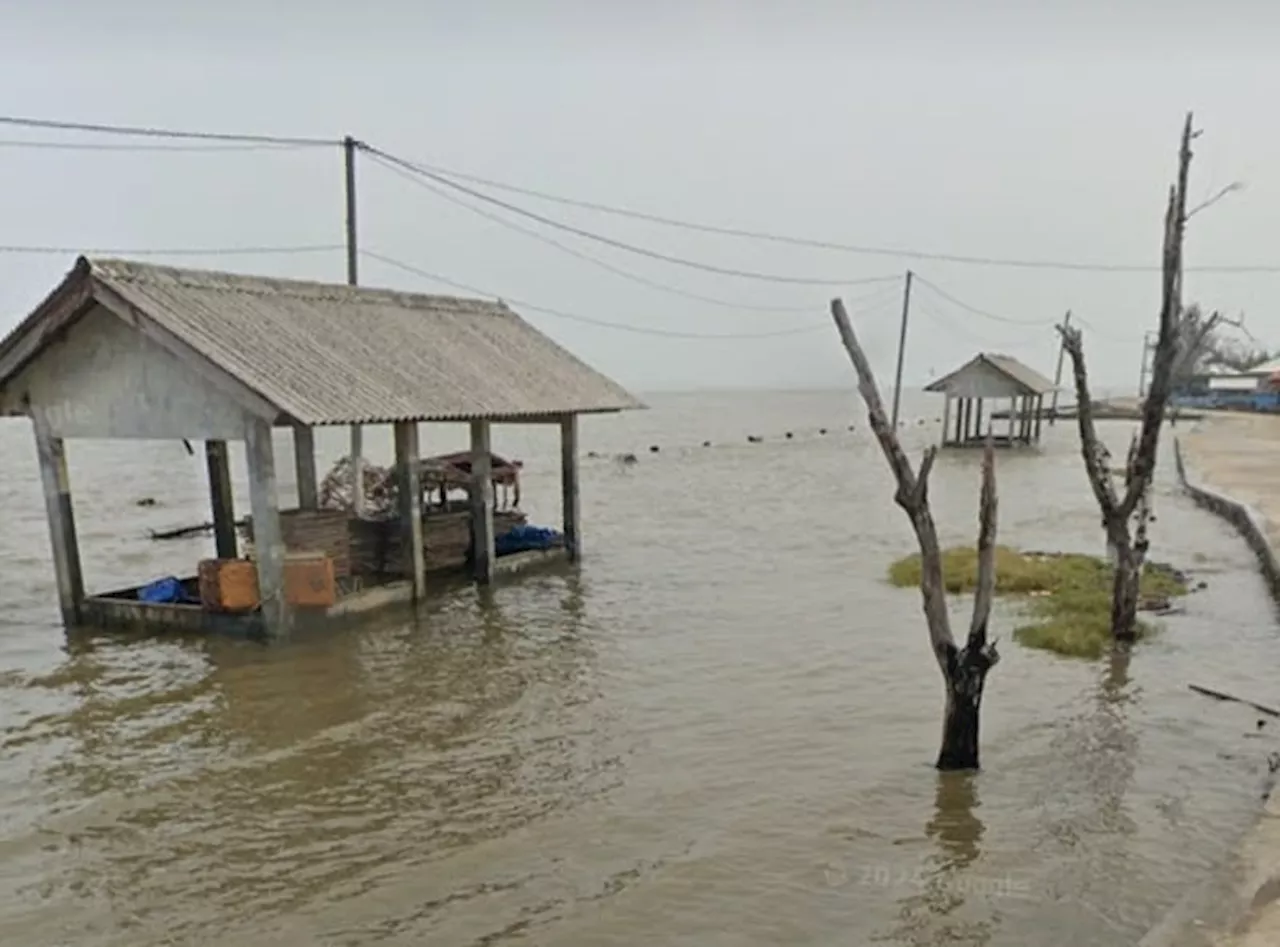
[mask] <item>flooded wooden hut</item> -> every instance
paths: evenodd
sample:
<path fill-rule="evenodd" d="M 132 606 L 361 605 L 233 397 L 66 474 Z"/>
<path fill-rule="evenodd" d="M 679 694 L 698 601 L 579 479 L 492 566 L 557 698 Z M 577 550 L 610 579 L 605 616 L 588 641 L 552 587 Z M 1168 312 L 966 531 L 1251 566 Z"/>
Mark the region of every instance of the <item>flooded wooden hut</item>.
<path fill-rule="evenodd" d="M 1041 433 L 1041 410 L 1044 395 L 1054 390 L 1054 383 L 1012 356 L 981 352 L 960 367 L 926 386 L 926 392 L 944 393 L 942 447 L 977 446 L 983 444 L 989 429 L 996 446 L 1024 446 L 1038 443 Z M 995 414 L 1002 406 L 1006 416 L 997 424 Z M 984 418 L 984 408 L 991 412 Z"/>
<path fill-rule="evenodd" d="M 468 487 L 469 563 L 475 580 L 489 582 L 495 571 L 493 424 L 554 424 L 560 432 L 564 555 L 576 560 L 582 549 L 577 459 L 578 416 L 644 407 L 631 394 L 566 351 L 499 302 L 81 258 L 60 285 L 0 343 L 0 414 L 28 416 L 35 433 L 62 614 L 65 624 L 150 625 L 285 637 L 300 619 L 326 619 L 420 598 L 427 592 L 422 483 L 438 469 L 442 484 Z M 162 602 L 140 595 L 140 588 L 85 592 L 64 445 L 77 438 L 204 441 L 218 558 L 206 562 L 247 569 L 255 581 L 252 607 L 237 611 L 211 604 L 201 590 L 203 576 L 181 578 L 182 595 Z M 299 556 L 334 573 L 351 569 L 349 515 L 326 516 L 319 504 L 314 438 L 318 426 L 392 425 L 398 498 L 395 531 L 403 549 L 401 574 L 374 584 L 342 582 L 337 600 L 319 605 L 289 592 L 289 574 Z M 227 445 L 232 439 L 245 442 L 254 554 L 251 561 L 239 556 Z M 419 454 L 419 425 L 432 422 L 470 424 L 470 452 L 425 469 Z M 299 508 L 282 511 L 278 500 L 273 430 L 292 429 Z"/>

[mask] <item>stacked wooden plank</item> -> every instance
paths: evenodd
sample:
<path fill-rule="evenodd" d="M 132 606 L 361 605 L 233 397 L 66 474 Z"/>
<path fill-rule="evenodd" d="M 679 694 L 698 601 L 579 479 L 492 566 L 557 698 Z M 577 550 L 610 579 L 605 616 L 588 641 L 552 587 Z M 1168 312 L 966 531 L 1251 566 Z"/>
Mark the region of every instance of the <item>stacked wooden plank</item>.
<path fill-rule="evenodd" d="M 316 511 L 295 509 L 281 512 L 280 519 L 282 539 L 288 553 L 323 552 L 333 560 L 335 579 L 343 579 L 351 574 L 351 540 L 348 525 L 349 514 L 341 511 L 322 510 Z M 252 519 L 248 517 L 243 528 L 244 537 L 251 543 L 253 539 Z"/>
<path fill-rule="evenodd" d="M 403 575 L 409 571 L 399 520 L 352 519 L 350 523 L 350 551 L 352 572 L 358 576 Z M 469 511 L 462 510 L 451 512 L 434 512 L 424 517 L 424 547 L 427 572 L 462 568 L 467 561 L 471 543 Z M 515 526 L 525 524 L 527 517 L 519 511 L 495 511 L 494 516 L 495 534 L 501 535 Z"/>

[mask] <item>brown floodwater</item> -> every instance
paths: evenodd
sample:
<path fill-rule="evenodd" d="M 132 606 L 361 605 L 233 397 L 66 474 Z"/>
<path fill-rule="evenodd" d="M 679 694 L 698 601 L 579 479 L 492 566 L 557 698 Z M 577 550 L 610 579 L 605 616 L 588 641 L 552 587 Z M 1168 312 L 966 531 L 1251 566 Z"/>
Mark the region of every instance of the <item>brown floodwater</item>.
<path fill-rule="evenodd" d="M 1250 738 L 1251 712 L 1189 693 L 1191 681 L 1265 700 L 1273 680 L 1278 627 L 1245 545 L 1226 527 L 1176 494 L 1170 462 L 1161 466 L 1153 556 L 1193 569 L 1208 585 L 1131 657 L 1090 664 L 1023 649 L 1009 638 L 1015 614 L 1002 604 L 995 623 L 1005 657 L 988 681 L 980 775 L 940 777 L 933 768 L 942 694 L 915 593 L 885 584 L 886 563 L 914 547 L 905 517 L 893 506 L 887 472 L 850 392 L 655 395 L 651 411 L 584 424 L 582 476 L 586 557 L 580 569 L 525 576 L 486 593 L 465 586 L 442 591 L 416 617 L 270 647 L 224 640 L 66 635 L 59 626 L 33 447 L 25 422 L 0 422 L 0 565 L 0 944 L 153 947 L 164 944 L 308 945 L 939 945 L 1128 945 L 1213 869 L 1255 817 L 1267 738 Z M 192 569 L 212 540 L 150 542 L 146 530 L 205 520 L 202 460 L 176 443 L 72 443 L 69 456 L 87 580 L 93 590 Z M 1042 451 L 999 457 L 1001 540 L 1029 547 L 1102 552 L 1102 537 L 1069 424 L 1052 430 Z M 542 429 L 499 428 L 494 449 L 525 460 L 525 505 L 537 523 L 558 521 L 557 443 Z M 972 542 L 976 525 L 977 455 L 941 458 L 932 494 L 945 542 Z M 425 451 L 462 447 L 459 429 L 424 427 Z M 922 446 L 934 433 L 907 399 L 905 438 Z M 292 493 L 288 438 L 277 445 L 285 502 Z M 368 432 L 375 461 L 390 456 L 390 432 Z M 319 438 L 326 463 L 343 450 L 342 432 Z M 639 456 L 630 468 L 611 459 L 622 450 Z"/>

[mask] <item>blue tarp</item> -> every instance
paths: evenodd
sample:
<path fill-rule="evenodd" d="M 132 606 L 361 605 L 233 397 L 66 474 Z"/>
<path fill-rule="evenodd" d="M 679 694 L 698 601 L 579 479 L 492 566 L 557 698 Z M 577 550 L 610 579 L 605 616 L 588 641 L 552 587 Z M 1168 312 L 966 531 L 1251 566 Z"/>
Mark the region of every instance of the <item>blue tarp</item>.
<path fill-rule="evenodd" d="M 556 547 L 562 540 L 562 535 L 553 528 L 525 525 L 518 525 L 495 539 L 495 551 L 498 556 L 529 550 L 542 550 Z"/>
<path fill-rule="evenodd" d="M 150 583 L 139 590 L 137 594 L 140 601 L 158 604 L 174 604 L 192 601 L 186 594 L 180 581 L 174 577 L 166 577 Z"/>

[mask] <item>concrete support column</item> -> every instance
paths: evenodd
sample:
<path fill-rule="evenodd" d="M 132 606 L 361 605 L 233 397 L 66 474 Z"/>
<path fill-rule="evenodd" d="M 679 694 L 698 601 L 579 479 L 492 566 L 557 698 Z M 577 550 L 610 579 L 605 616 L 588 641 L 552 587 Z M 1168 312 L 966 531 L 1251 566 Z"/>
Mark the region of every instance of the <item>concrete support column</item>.
<path fill-rule="evenodd" d="M 255 418 L 248 422 L 246 432 L 246 457 L 248 469 L 252 514 L 254 547 L 263 622 L 268 637 L 277 640 L 287 638 L 292 631 L 293 615 L 284 593 L 284 567 L 286 550 L 281 531 L 278 501 L 272 428 L 269 422 Z"/>
<path fill-rule="evenodd" d="M 394 427 L 395 457 L 399 502 L 399 513 L 405 553 L 404 558 L 409 570 L 415 601 L 422 599 L 426 594 L 425 559 L 419 467 L 419 430 L 417 422 L 397 422 Z"/>
<path fill-rule="evenodd" d="M 491 448 L 491 429 L 488 421 L 472 421 L 470 428 L 471 474 L 470 485 L 470 504 L 473 559 L 473 576 L 478 583 L 487 584 L 492 581 L 494 572 L 495 548 Z"/>
<path fill-rule="evenodd" d="M 80 622 L 82 606 L 85 596 L 64 443 L 61 438 L 53 436 L 46 420 L 37 410 L 33 415 L 39 465 L 49 527 L 61 615 L 65 625 L 74 626 Z"/>
<path fill-rule="evenodd" d="M 566 548 L 571 562 L 580 560 L 582 553 L 580 526 L 580 507 L 578 457 L 578 420 L 575 414 L 561 419 L 561 463 L 563 530 Z"/>

